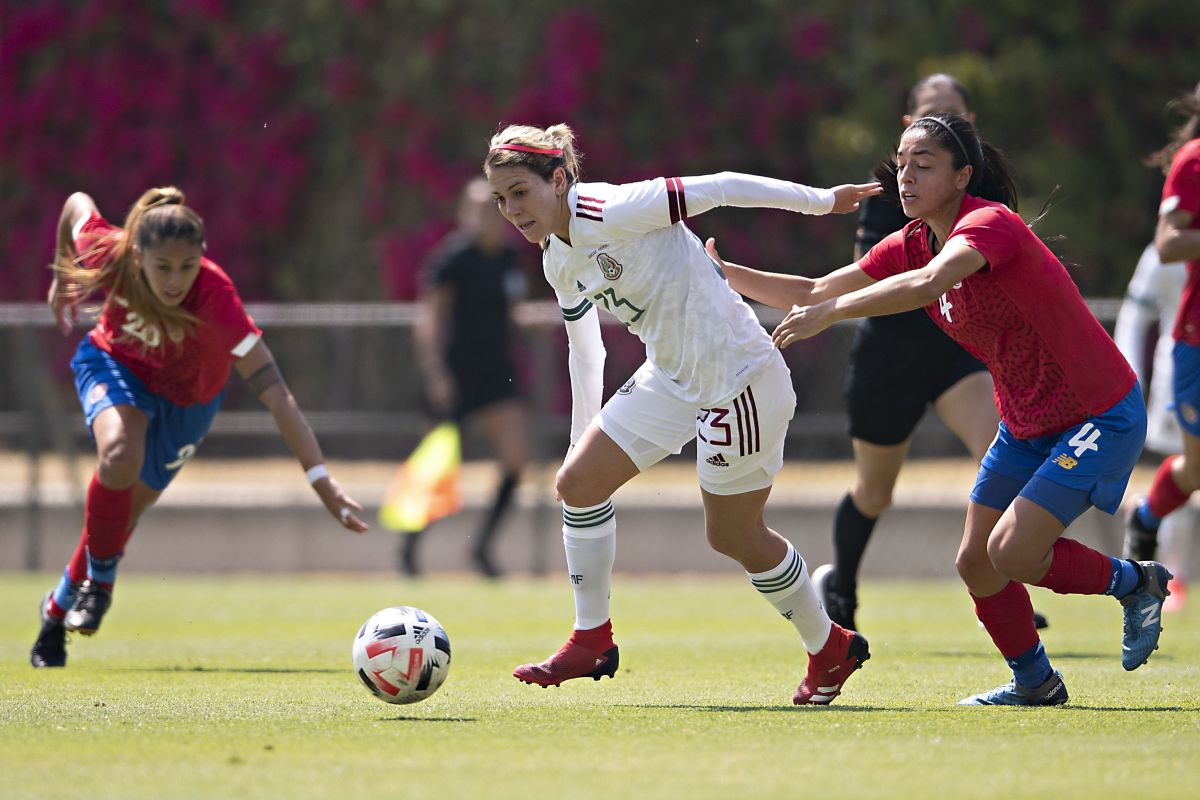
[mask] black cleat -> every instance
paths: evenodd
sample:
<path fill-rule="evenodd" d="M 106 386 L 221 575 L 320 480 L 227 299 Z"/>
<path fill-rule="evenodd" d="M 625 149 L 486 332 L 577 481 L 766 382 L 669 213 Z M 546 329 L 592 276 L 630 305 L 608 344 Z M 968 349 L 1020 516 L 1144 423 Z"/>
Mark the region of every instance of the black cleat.
<path fill-rule="evenodd" d="M 853 594 L 843 594 L 837 591 L 832 587 L 836 582 L 836 571 L 832 564 L 824 564 L 815 569 L 810 576 L 818 596 L 828 615 L 832 621 L 841 627 L 853 631 L 858 631 L 855 622 L 855 614 L 857 606 L 857 597 Z"/>
<path fill-rule="evenodd" d="M 1150 529 L 1142 521 L 1138 513 L 1140 503 L 1130 508 L 1125 517 L 1125 535 L 1122 551 L 1122 558 L 1134 561 L 1150 561 L 1155 560 L 1158 542 L 1158 529 Z"/>
<path fill-rule="evenodd" d="M 486 551 L 477 550 L 472 553 L 472 560 L 477 571 L 484 577 L 488 579 L 498 579 L 502 577 L 503 573 L 495 563 Z"/>
<path fill-rule="evenodd" d="M 59 667 L 64 667 L 67 659 L 67 655 L 65 647 L 66 631 L 62 620 L 51 617 L 46 613 L 46 602 L 49 596 L 49 592 L 43 599 L 40 608 L 41 630 L 30 652 L 30 662 L 34 668 Z"/>
<path fill-rule="evenodd" d="M 65 630 L 92 636 L 98 629 L 105 614 L 111 605 L 112 599 L 111 591 L 87 579 L 80 587 L 74 603 L 63 619 Z"/>
<path fill-rule="evenodd" d="M 1049 627 L 1049 623 L 1047 617 L 1043 614 L 1035 610 L 1033 614 L 1034 623 L 1037 630 L 1042 630 Z"/>

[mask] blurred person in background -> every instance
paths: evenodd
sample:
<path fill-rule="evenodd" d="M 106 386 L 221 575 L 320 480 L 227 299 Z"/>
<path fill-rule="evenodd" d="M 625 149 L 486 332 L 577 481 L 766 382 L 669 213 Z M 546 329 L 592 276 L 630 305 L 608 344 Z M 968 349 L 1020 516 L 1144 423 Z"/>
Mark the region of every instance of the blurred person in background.
<path fill-rule="evenodd" d="M 541 246 L 544 271 L 561 307 L 568 335 L 572 406 L 571 446 L 555 481 L 563 509 L 563 541 L 577 615 L 567 644 L 545 661 L 518 666 L 514 677 L 543 687 L 578 678 L 614 676 L 620 663 L 609 611 L 616 536 L 612 493 L 641 472 L 695 439 L 707 539 L 712 548 L 740 563 L 751 583 L 797 630 L 809 658 L 807 673 L 792 697 L 795 704 L 827 704 L 839 695 L 847 678 L 870 656 L 866 639 L 833 623 L 822 608 L 803 560 L 788 540 L 766 526 L 762 515 L 776 474 L 782 466 L 784 437 L 796 403 L 790 373 L 751 309 L 730 288 L 685 220 L 720 206 L 776 208 L 811 214 L 848 213 L 881 188 L 876 184 L 819 189 L 779 180 L 727 172 L 708 176 L 662 178 L 620 185 L 582 181 L 573 132 L 566 124 L 543 128 L 507 126 L 493 137 L 483 167 L 501 213 L 528 241 Z M 596 304 L 606 308 L 646 345 L 647 361 L 601 408 L 604 353 Z"/>
<path fill-rule="evenodd" d="M 919 117 L 904 131 L 895 155 L 874 172 L 890 196 L 898 196 L 909 222 L 854 263 L 817 279 L 765 273 L 725 264 L 731 287 L 773 307 L 790 309 L 772 336 L 779 348 L 818 334 L 837 321 L 924 308 L 939 327 L 990 368 L 1002 422 L 983 460 L 969 502 L 956 568 L 974 600 L 976 615 L 1013 672 L 1010 683 L 960 700 L 961 705 L 1049 706 L 1068 702 L 1063 676 L 1053 668 L 1036 628 L 1027 583 L 1063 594 L 1108 594 L 1123 607 L 1122 667 L 1134 671 L 1158 648 L 1169 570 L 1155 561 L 1136 562 L 1108 556 L 1062 534 L 1073 521 L 1093 505 L 1111 514 L 1117 511 L 1145 438 L 1146 416 L 1141 390 L 1131 368 L 1083 300 L 1068 271 L 1016 212 L 1017 194 L 1006 160 L 963 116 L 939 113 Z"/>
<path fill-rule="evenodd" d="M 995 406 L 993 380 L 984 365 L 941 331 L 921 308 L 896 314 L 861 319 L 851 351 L 844 388 L 856 475 L 855 484 L 838 505 L 833 525 L 834 564 L 819 566 L 811 575 L 830 617 L 844 627 L 857 630 L 855 615 L 858 604 L 858 572 L 873 530 L 881 515 L 890 507 L 900 470 L 907 456 L 915 428 L 930 406 L 979 463 L 996 434 L 999 417 Z M 967 90 L 954 76 L 938 72 L 919 79 L 910 90 L 902 124 L 905 128 L 915 119 L 935 112 L 955 113 L 974 123 Z M 883 196 L 868 197 L 861 206 L 854 250 L 856 261 L 886 236 L 904 227 L 910 221 L 898 203 Z M 1047 626 L 1043 615 L 1034 614 L 1038 628 Z"/>
<path fill-rule="evenodd" d="M 65 632 L 94 635 L 110 606 L 120 558 L 140 518 L 196 452 L 222 402 L 231 367 L 238 372 L 272 414 L 278 428 L 328 512 L 347 529 L 362 534 L 368 527 L 356 514 L 362 507 L 340 489 L 325 465 L 321 449 L 228 275 L 205 256 L 204 223 L 177 188 L 149 189 L 132 207 L 121 229 L 103 219 L 89 195 L 75 192 L 64 203 L 57 230 L 53 280 L 48 300 L 63 335 L 71 333 L 80 302 L 99 291 L 106 296 L 95 326 L 81 342 L 71 363 L 84 416 L 96 446 L 98 462 L 86 492 L 84 525 L 80 541 L 57 586 L 45 595 L 40 606 L 42 626 L 30 655 L 33 667 L 62 667 L 66 663 Z"/>
<path fill-rule="evenodd" d="M 1116 320 L 1114 339 L 1136 373 L 1143 388 L 1147 390 L 1147 432 L 1145 452 L 1162 458 L 1180 450 L 1183 436 L 1173 402 L 1173 328 L 1180 297 L 1187 278 L 1185 262 L 1162 263 L 1154 244 L 1149 244 L 1138 261 Z M 1182 610 L 1186 601 L 1186 574 L 1192 540 L 1200 526 L 1200 509 L 1191 503 L 1186 503 L 1162 519 L 1157 536 L 1141 535 L 1126 537 L 1123 554 L 1127 559 L 1150 560 L 1156 558 L 1160 538 L 1163 546 L 1162 561 L 1175 576 L 1167 585 L 1171 593 L 1163 607 L 1166 612 Z M 1156 327 L 1158 336 L 1151 347 L 1147 337 Z"/>
<path fill-rule="evenodd" d="M 1186 263 L 1187 274 L 1171 329 L 1173 341 L 1171 373 L 1175 416 L 1182 433 L 1182 452 L 1169 456 L 1159 465 L 1147 495 L 1132 507 L 1126 518 L 1126 550 L 1132 554 L 1155 551 L 1161 526 L 1177 509 L 1181 509 L 1200 485 L 1200 87 L 1199 83 L 1193 91 L 1171 101 L 1167 108 L 1181 112 L 1188 117 L 1169 144 L 1148 158 L 1148 163 L 1166 170 L 1154 242 L 1157 258 L 1164 264 L 1180 261 Z M 1194 527 L 1187 535 L 1195 535 Z"/>
<path fill-rule="evenodd" d="M 520 479 L 530 459 L 530 426 L 525 402 L 521 396 L 512 352 L 515 326 L 512 315 L 514 305 L 525 293 L 525 279 L 510 241 L 511 228 L 496 209 L 487 181 L 478 177 L 464 186 L 458 207 L 457 228 L 435 249 L 425 271 L 420 316 L 414 332 L 418 360 L 424 377 L 427 401 L 435 417 L 478 426 L 499 462 L 500 479 L 472 547 L 472 561 L 479 573 L 492 579 L 501 576 L 493 551 L 496 533 L 512 505 Z M 400 569 L 412 577 L 420 573 L 418 550 L 424 531 L 405 534 L 401 542 Z"/>

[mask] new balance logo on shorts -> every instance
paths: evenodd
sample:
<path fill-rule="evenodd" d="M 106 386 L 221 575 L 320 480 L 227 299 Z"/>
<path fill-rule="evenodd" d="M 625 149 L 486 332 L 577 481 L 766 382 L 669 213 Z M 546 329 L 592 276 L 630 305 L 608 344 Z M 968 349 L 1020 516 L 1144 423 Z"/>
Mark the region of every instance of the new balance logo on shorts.
<path fill-rule="evenodd" d="M 706 459 L 706 463 L 719 467 L 727 467 L 731 464 L 724 458 L 722 454 L 718 453 Z"/>

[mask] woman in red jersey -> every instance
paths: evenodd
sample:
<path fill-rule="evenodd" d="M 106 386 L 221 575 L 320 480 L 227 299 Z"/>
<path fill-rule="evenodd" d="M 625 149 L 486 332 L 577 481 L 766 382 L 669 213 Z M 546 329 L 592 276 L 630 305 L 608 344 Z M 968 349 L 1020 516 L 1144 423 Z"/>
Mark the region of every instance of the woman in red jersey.
<path fill-rule="evenodd" d="M 1126 554 L 1153 553 L 1157 547 L 1158 531 L 1163 518 L 1184 505 L 1192 493 L 1200 488 L 1200 87 L 1199 83 L 1193 92 L 1173 100 L 1168 107 L 1183 111 L 1189 117 L 1168 145 L 1151 156 L 1148 163 L 1163 167 L 1167 173 L 1162 193 L 1154 244 L 1161 262 L 1186 261 L 1187 275 L 1172 333 L 1175 343 L 1172 353 L 1175 411 L 1183 436 L 1183 452 L 1166 458 L 1157 470 L 1148 493 L 1127 516 Z"/>
<path fill-rule="evenodd" d="M 884 239 L 856 263 L 818 279 L 773 275 L 728 265 L 730 285 L 758 301 L 790 310 L 772 336 L 779 348 L 815 335 L 839 320 L 924 308 L 937 325 L 989 368 L 1001 421 L 996 439 L 984 457 L 971 497 L 956 566 L 975 602 L 977 616 L 1014 672 L 1011 683 L 960 701 L 967 705 L 1058 705 L 1069 697 L 1061 675 L 1051 666 L 1036 630 L 1026 583 L 1066 594 L 1111 594 L 1123 602 L 1125 622 L 1122 661 L 1126 670 L 1136 669 L 1157 647 L 1168 572 L 1160 564 L 1113 559 L 1063 535 L 1067 526 L 1091 505 L 1115 513 L 1145 437 L 1145 408 L 1131 368 L 1085 304 L 1065 268 L 1016 213 L 1016 191 L 1002 154 L 980 139 L 972 124 L 961 116 L 938 113 L 916 119 L 904 132 L 895 156 L 876 171 L 886 189 L 897 194 L 910 223 Z"/>
<path fill-rule="evenodd" d="M 278 428 L 329 513 L 347 529 L 361 534 L 368 526 L 356 515 L 362 506 L 345 494 L 329 474 L 317 441 L 283 379 L 255 323 L 245 311 L 231 279 L 205 256 L 204 225 L 177 188 L 147 190 L 131 209 L 121 229 L 103 219 L 89 195 L 75 192 L 65 202 L 58 226 L 53 282 L 48 301 L 64 334 L 70 333 L 80 301 L 98 290 L 106 295 L 97 323 L 81 343 L 72 362 L 78 393 L 98 453 L 98 464 L 86 492 L 84 533 L 58 585 L 47 594 L 41 605 L 42 628 L 30 654 L 34 667 L 65 666 L 65 631 L 94 635 L 111 602 L 118 562 L 141 514 L 150 507 L 199 446 L 221 403 L 231 368 L 236 370 L 271 411 Z"/>

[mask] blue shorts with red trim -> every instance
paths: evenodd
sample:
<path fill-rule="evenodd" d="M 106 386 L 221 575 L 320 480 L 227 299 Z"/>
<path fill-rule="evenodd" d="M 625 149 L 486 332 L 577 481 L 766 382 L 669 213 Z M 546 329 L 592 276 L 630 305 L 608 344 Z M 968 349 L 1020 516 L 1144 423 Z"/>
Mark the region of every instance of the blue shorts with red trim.
<path fill-rule="evenodd" d="M 1200 347 L 1177 341 L 1173 349 L 1173 384 L 1175 413 L 1182 429 L 1192 436 L 1200 437 Z"/>
<path fill-rule="evenodd" d="M 1124 495 L 1131 473 L 1143 447 L 1146 430 L 1146 412 L 1140 385 L 1136 383 L 1124 398 L 1105 412 L 1059 433 L 1028 440 L 1018 439 L 1001 421 L 998 434 L 984 458 L 970 499 L 978 504 L 997 509 L 1006 509 L 1017 496 L 1023 496 L 1045 509 L 1067 526 L 1091 505 L 1111 514 L 1115 513 Z"/>
<path fill-rule="evenodd" d="M 114 406 L 126 405 L 135 407 L 147 416 L 148 424 L 143 465 L 139 476 L 142 481 L 156 491 L 163 491 L 185 463 L 192 458 L 210 427 L 224 397 L 225 389 L 211 402 L 183 407 L 147 390 L 142 381 L 126 366 L 85 337 L 79 346 L 71 363 L 78 395 L 89 431 L 100 412 Z"/>

